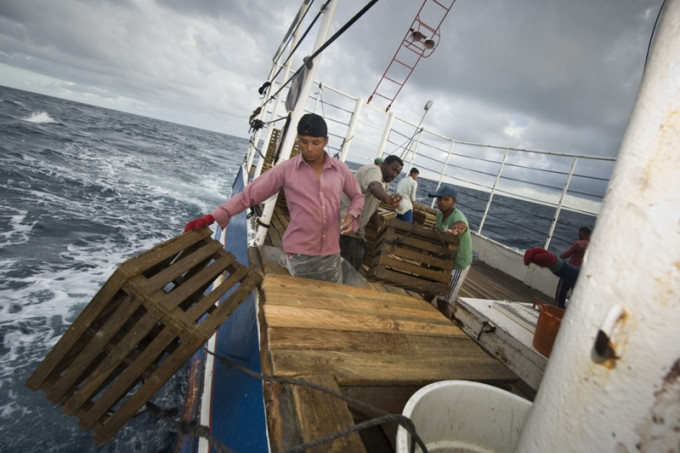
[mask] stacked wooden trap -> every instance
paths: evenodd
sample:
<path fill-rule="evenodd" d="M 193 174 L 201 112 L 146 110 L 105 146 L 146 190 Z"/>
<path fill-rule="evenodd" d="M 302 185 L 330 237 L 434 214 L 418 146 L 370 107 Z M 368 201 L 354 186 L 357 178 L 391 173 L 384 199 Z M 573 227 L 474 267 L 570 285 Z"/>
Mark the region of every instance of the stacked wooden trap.
<path fill-rule="evenodd" d="M 375 239 L 370 249 L 372 254 L 367 257 L 369 264 L 367 277 L 387 282 L 402 288 L 429 295 L 440 295 L 448 293 L 448 287 L 457 249 L 459 238 L 453 235 L 440 232 L 432 228 L 411 224 L 394 219 L 387 222 Z"/>
<path fill-rule="evenodd" d="M 234 256 L 224 250 L 220 243 L 210 238 L 210 230 L 205 228 L 180 235 L 124 263 L 114 273 L 70 327 L 25 384 L 32 390 L 42 389 L 49 400 L 60 405 L 67 415 L 76 415 L 83 429 L 96 431 L 94 437 L 99 444 L 108 441 L 212 335 L 261 280 L 261 275 L 238 263 Z"/>

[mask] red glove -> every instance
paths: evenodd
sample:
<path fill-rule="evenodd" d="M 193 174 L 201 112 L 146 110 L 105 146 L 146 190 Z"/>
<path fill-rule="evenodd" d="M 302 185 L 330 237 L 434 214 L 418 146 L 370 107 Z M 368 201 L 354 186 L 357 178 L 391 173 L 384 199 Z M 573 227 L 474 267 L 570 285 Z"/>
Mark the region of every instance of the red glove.
<path fill-rule="evenodd" d="M 208 226 L 215 222 L 214 217 L 210 214 L 209 214 L 199 218 L 191 221 L 187 223 L 184 229 L 184 232 L 200 229 L 204 227 Z"/>
<path fill-rule="evenodd" d="M 524 255 L 524 264 L 528 266 L 530 263 L 534 263 L 539 266 L 544 268 L 551 267 L 555 265 L 557 261 L 557 256 L 541 247 L 536 247 L 527 250 Z"/>

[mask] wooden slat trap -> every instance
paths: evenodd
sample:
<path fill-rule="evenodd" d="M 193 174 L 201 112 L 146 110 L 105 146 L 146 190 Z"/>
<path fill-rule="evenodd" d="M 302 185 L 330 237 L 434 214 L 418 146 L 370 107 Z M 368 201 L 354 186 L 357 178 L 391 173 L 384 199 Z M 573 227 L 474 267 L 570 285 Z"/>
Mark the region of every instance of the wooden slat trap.
<path fill-rule="evenodd" d="M 66 415 L 76 415 L 83 430 L 94 429 L 94 440 L 102 444 L 112 438 L 120 429 L 211 336 L 261 280 L 261 275 L 238 263 L 233 255 L 225 251 L 219 242 L 210 238 L 211 230 L 206 228 L 180 235 L 122 264 L 102 287 L 27 381 L 26 385 L 32 390 L 42 389 L 49 400 L 61 406 Z M 225 299 L 218 303 L 229 291 L 233 291 Z"/>
<path fill-rule="evenodd" d="M 393 219 L 388 221 L 375 240 L 373 256 L 370 258 L 369 277 L 388 282 L 396 286 L 426 294 L 438 295 L 447 293 L 450 275 L 454 262 L 459 238 L 450 234 L 441 233 L 431 228 L 412 224 Z"/>

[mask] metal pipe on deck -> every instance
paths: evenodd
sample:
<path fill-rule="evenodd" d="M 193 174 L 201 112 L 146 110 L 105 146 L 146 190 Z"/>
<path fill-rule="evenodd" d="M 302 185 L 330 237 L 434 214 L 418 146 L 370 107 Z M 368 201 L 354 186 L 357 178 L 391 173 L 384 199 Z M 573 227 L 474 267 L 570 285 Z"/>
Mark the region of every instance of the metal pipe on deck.
<path fill-rule="evenodd" d="M 680 444 L 680 345 L 677 328 L 680 323 L 680 181 L 680 152 L 680 0 L 669 0 L 666 5 L 637 101 L 584 262 L 572 299 L 564 318 L 544 377 L 518 446 L 518 452 L 563 451 L 568 444 L 569 451 L 678 451 Z"/>

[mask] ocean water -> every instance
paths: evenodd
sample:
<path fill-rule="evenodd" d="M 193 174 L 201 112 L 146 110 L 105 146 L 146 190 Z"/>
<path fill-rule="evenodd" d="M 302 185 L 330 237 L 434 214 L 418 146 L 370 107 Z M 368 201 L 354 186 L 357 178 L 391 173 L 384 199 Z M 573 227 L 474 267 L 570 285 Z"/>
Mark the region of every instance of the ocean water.
<path fill-rule="evenodd" d="M 92 434 L 79 428 L 76 417 L 69 417 L 45 398 L 43 391 L 33 392 L 23 386 L 26 380 L 91 298 L 122 262 L 180 233 L 186 222 L 207 212 L 227 198 L 247 140 L 31 93 L 0 87 L 0 433 L 0 452 L 148 452 L 173 451 L 176 433 L 169 427 L 145 414 L 130 421 L 113 440 L 101 447 L 92 440 Z M 151 400 L 162 407 L 181 407 L 187 371 L 183 369 Z"/>
<path fill-rule="evenodd" d="M 227 198 L 248 141 L 244 139 L 17 90 L 0 86 L 0 430 L 0 452 L 161 452 L 174 450 L 176 435 L 172 428 L 144 414 L 131 420 L 114 439 L 101 447 L 71 418 L 47 400 L 42 391 L 30 392 L 23 384 L 101 286 L 122 262 L 180 233 L 187 221 L 205 214 Z M 484 234 L 518 250 L 543 244 L 555 213 L 553 208 L 497 196 L 482 230 Z M 560 216 L 550 250 L 562 251 L 576 239 L 576 231 L 580 225 L 593 226 L 594 217 L 564 211 Z M 187 371 L 185 366 L 151 400 L 163 408 L 180 408 L 184 397 Z M 460 188 L 459 204 L 476 232 L 486 205 L 486 195 L 470 189 Z M 419 179 L 418 199 L 429 204 L 428 192 L 435 190 L 434 182 Z"/>

